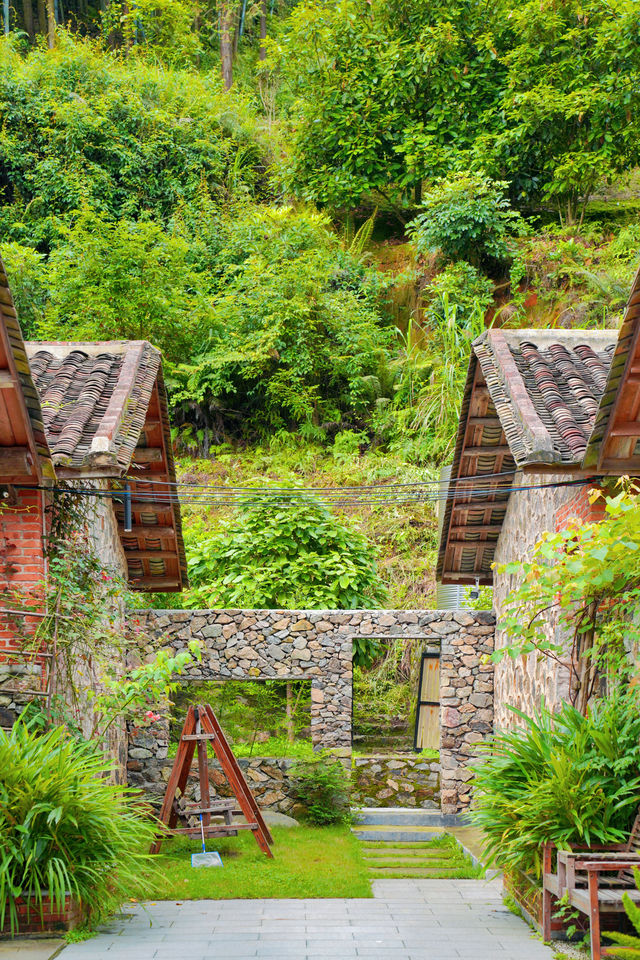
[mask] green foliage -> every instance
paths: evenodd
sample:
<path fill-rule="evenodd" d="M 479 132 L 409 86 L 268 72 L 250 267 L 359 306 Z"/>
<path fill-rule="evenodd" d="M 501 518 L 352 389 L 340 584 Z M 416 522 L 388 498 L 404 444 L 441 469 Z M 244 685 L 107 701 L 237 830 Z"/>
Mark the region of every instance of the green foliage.
<path fill-rule="evenodd" d="M 24 337 L 28 340 L 37 338 L 46 303 L 47 293 L 44 260 L 43 256 L 31 247 L 17 242 L 0 243 L 0 253 L 6 269 Z"/>
<path fill-rule="evenodd" d="M 317 755 L 312 759 L 300 761 L 291 768 L 290 775 L 291 795 L 305 807 L 307 820 L 315 825 L 322 826 L 346 822 L 349 817 L 349 774 L 340 760 L 325 752 Z"/>
<path fill-rule="evenodd" d="M 385 591 L 377 573 L 375 549 L 350 521 L 334 516 L 325 505 L 312 496 L 301 492 L 299 496 L 283 500 L 274 495 L 251 498 L 210 537 L 196 535 L 189 551 L 189 571 L 192 587 L 186 599 L 191 607 L 323 609 L 349 609 L 378 605 L 384 601 Z"/>
<path fill-rule="evenodd" d="M 115 221 L 84 208 L 71 227 L 62 227 L 62 239 L 49 259 L 47 272 L 50 302 L 39 332 L 47 339 L 101 340 L 106 339 L 151 340 L 169 360 L 179 360 L 190 350 L 195 333 L 209 322 L 211 311 L 205 295 L 203 275 L 196 273 L 189 262 L 189 245 L 183 238 L 148 220 L 133 221 L 123 220 Z"/>
<path fill-rule="evenodd" d="M 429 337 L 425 352 L 432 366 L 431 378 L 419 396 L 413 416 L 413 423 L 429 440 L 433 459 L 444 460 L 451 454 L 457 430 L 459 412 L 466 381 L 468 361 L 471 344 L 485 329 L 485 314 L 490 298 L 491 284 L 469 264 L 462 262 L 450 267 L 437 277 L 427 295 L 432 294 L 425 313 L 430 321 Z"/>
<path fill-rule="evenodd" d="M 489 860 L 499 865 L 539 873 L 542 844 L 550 841 L 565 850 L 572 843 L 591 845 L 625 841 L 637 808 L 640 785 L 640 705 L 636 691 L 593 702 L 588 718 L 566 702 L 555 715 L 543 707 L 531 718 L 516 711 L 522 726 L 495 735 L 483 748 L 486 758 L 475 768 L 474 791 L 475 805 L 474 822 L 485 831 Z"/>
<path fill-rule="evenodd" d="M 519 586 L 509 596 L 500 626 L 509 633 L 510 643 L 494 652 L 492 658 L 496 663 L 506 656 L 514 658 L 534 652 L 552 660 L 569 673 L 572 700 L 583 713 L 595 688 L 600 669 L 609 669 L 618 681 L 624 677 L 625 645 L 629 648 L 638 640 L 639 632 L 634 620 L 640 589 L 640 513 L 635 487 L 606 498 L 604 519 L 597 523 L 579 522 L 556 533 L 547 532 L 536 546 L 532 561 L 515 561 L 499 567 L 501 572 L 518 575 Z M 567 644 L 550 638 L 546 626 L 550 613 L 572 639 L 571 649 L 567 650 Z"/>
<path fill-rule="evenodd" d="M 121 60 L 89 41 L 80 41 L 62 32 L 56 50 L 36 48 L 23 59 L 4 41 L 0 47 L 0 159 L 4 173 L 4 203 L 0 211 L 0 231 L 4 239 L 29 244 L 44 252 L 58 243 L 60 224 L 85 205 L 99 218 L 117 221 L 147 217 L 165 226 L 169 221 L 191 224 L 212 200 L 217 207 L 253 186 L 265 157 L 256 139 L 254 123 L 240 97 L 223 96 L 219 80 L 211 75 L 161 68 L 136 58 Z"/>
<path fill-rule="evenodd" d="M 42 897 L 47 893 L 58 908 L 63 909 L 66 891 L 80 902 L 89 922 L 95 924 L 123 900 L 131 884 L 151 875 L 150 856 L 144 852 L 154 835 L 154 821 L 142 812 L 132 791 L 107 783 L 104 778 L 109 766 L 95 748 L 70 739 L 62 728 L 55 728 L 44 734 L 33 732 L 19 720 L 9 734 L 0 729 L 0 832 L 3 839 L 0 857 L 0 929 L 15 932 L 18 926 L 16 901 L 21 897 L 32 897 L 32 920 L 42 915 Z"/>
<path fill-rule="evenodd" d="M 627 916 L 638 934 L 638 936 L 620 933 L 616 931 L 607 931 L 605 936 L 617 946 L 608 949 L 608 955 L 623 960 L 640 960 L 640 907 L 629 896 L 628 892 L 624 892 L 622 898 Z M 634 869 L 636 888 L 640 890 L 640 870 Z"/>
<path fill-rule="evenodd" d="M 494 158 L 497 171 L 506 169 L 514 185 L 514 192 L 527 202 L 541 198 L 554 204 L 568 224 L 584 214 L 584 205 L 596 184 L 638 164 L 638 101 L 640 86 L 640 25 L 635 4 L 620 0 L 567 0 L 542 4 L 537 0 L 529 0 L 508 11 L 512 39 L 501 58 L 508 75 L 502 99 L 505 129 L 497 138 L 490 130 L 483 139 L 487 155 Z"/>
<path fill-rule="evenodd" d="M 310 210 L 250 207 L 225 224 L 225 237 L 217 262 L 219 292 L 212 307 L 210 332 L 201 354 L 174 370 L 173 401 L 183 416 L 220 435 L 225 424 L 248 431 L 268 432 L 301 424 L 312 430 L 326 421 L 339 422 L 344 414 L 363 416 L 375 400 L 378 368 L 392 337 L 383 329 L 376 301 L 381 282 L 351 254 L 342 250 L 325 217 Z"/>
<path fill-rule="evenodd" d="M 108 42 L 118 37 L 129 50 L 129 55 L 145 56 L 150 48 L 155 59 L 174 67 L 186 67 L 196 62 L 201 51 L 200 38 L 192 28 L 194 12 L 191 6 L 181 0 L 136 0 L 135 6 L 120 0 L 113 0 L 101 12 L 103 37 Z"/>
<path fill-rule="evenodd" d="M 505 29 L 497 16 L 503 5 L 481 6 L 468 0 L 415 0 L 409 5 L 399 0 L 343 0 L 333 5 L 311 0 L 297 5 L 272 51 L 273 60 L 281 65 L 296 98 L 292 155 L 284 177 L 300 196 L 336 207 L 354 207 L 364 195 L 372 193 L 401 203 L 404 191 L 415 188 L 425 177 L 444 175 L 456 164 L 464 165 L 464 157 L 496 108 L 504 70 L 497 56 L 495 30 Z"/>
<path fill-rule="evenodd" d="M 420 215 L 408 225 L 408 231 L 415 243 L 419 253 L 425 254 L 440 251 L 446 260 L 465 260 L 475 265 L 496 266 L 508 260 L 513 256 L 513 237 L 521 235 L 524 229 L 524 222 L 516 212 L 512 211 L 504 194 L 508 183 L 472 174 L 459 174 L 453 178 L 438 181 L 423 198 Z"/>
<path fill-rule="evenodd" d="M 310 681 L 301 680 L 289 681 L 276 680 L 256 681 L 229 680 L 220 682 L 182 683 L 173 695 L 171 741 L 178 743 L 188 705 L 209 702 L 237 755 L 292 756 L 299 755 L 306 756 L 311 749 L 310 738 Z"/>

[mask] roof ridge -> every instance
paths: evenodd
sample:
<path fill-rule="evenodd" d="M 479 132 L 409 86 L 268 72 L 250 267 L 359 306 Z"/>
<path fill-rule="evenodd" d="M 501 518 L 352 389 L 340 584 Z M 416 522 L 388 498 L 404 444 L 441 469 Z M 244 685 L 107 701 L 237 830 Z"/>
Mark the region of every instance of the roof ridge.
<path fill-rule="evenodd" d="M 480 339 L 487 343 L 493 352 L 502 387 L 511 405 L 512 412 L 522 413 L 519 423 L 530 448 L 525 458 L 528 462 L 553 463 L 556 458 L 553 441 L 545 425 L 539 416 L 532 402 L 523 378 L 516 364 L 503 331 L 496 329 L 488 330 L 486 335 L 473 342 L 473 347 L 481 365 L 489 388 L 491 371 L 480 351 Z M 492 395 L 495 408 L 509 443 L 509 424 L 501 414 L 500 405 Z M 515 452 L 513 452 L 514 458 L 518 462 Z"/>

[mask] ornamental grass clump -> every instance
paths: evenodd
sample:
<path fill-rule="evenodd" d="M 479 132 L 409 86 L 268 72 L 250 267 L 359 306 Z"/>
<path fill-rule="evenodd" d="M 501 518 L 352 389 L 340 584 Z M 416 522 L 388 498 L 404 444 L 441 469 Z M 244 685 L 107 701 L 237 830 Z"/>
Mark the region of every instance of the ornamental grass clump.
<path fill-rule="evenodd" d="M 532 718 L 516 711 L 521 723 L 517 728 L 497 734 L 483 747 L 486 757 L 475 768 L 474 792 L 475 802 L 474 820 L 486 835 L 486 851 L 492 864 L 540 875 L 542 845 L 550 841 L 563 850 L 573 843 L 588 845 L 625 842 L 640 801 L 640 702 L 637 692 L 620 692 L 592 704 L 586 717 L 566 702 L 555 715 L 543 706 Z"/>
<path fill-rule="evenodd" d="M 154 822 L 141 810 L 134 791 L 107 783 L 103 777 L 111 766 L 92 744 L 72 739 L 63 728 L 53 728 L 42 734 L 19 721 L 9 733 L 0 731 L 0 930 L 15 934 L 19 930 L 18 902 L 27 901 L 31 922 L 43 915 L 43 898 L 49 897 L 55 909 L 63 910 L 67 894 L 79 903 L 87 923 L 94 923 L 120 904 L 130 886 L 151 873 L 148 850 L 155 829 Z"/>

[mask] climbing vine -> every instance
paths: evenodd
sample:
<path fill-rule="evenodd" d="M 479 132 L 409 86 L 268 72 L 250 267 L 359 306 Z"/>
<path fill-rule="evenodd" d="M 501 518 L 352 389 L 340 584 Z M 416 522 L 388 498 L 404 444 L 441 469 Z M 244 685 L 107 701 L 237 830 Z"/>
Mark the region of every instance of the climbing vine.
<path fill-rule="evenodd" d="M 555 533 L 546 533 L 537 545 L 531 562 L 511 562 L 498 567 L 501 573 L 517 574 L 520 584 L 510 597 L 500 626 L 505 627 L 511 642 L 494 652 L 492 659 L 497 663 L 506 656 L 514 658 L 532 653 L 551 660 L 569 672 L 571 701 L 583 714 L 604 676 L 623 680 L 628 674 L 628 662 L 637 654 L 640 637 L 636 614 L 640 591 L 640 487 L 625 480 L 622 489 L 615 497 L 593 490 L 590 495 L 591 502 L 604 497 L 604 518 L 598 522 L 576 524 Z M 556 617 L 564 639 L 556 640 L 547 626 Z"/>
<path fill-rule="evenodd" d="M 129 637 L 125 630 L 125 609 L 130 598 L 127 583 L 112 570 L 107 569 L 95 550 L 90 524 L 93 497 L 79 497 L 71 487 L 56 492 L 48 509 L 48 534 L 46 544 L 47 576 L 26 591 L 17 587 L 9 591 L 9 606 L 16 610 L 15 623 L 25 611 L 39 620 L 34 631 L 24 627 L 16 639 L 34 663 L 45 652 L 49 661 L 45 715 L 47 723 L 64 724 L 72 733 L 88 739 L 103 739 L 115 722 L 135 719 L 138 726 L 157 718 L 152 709 L 165 700 L 175 685 L 171 678 L 182 672 L 198 653 L 196 645 L 173 656 L 165 650 L 158 650 L 149 662 L 137 663 L 135 651 L 145 641 L 142 636 Z"/>

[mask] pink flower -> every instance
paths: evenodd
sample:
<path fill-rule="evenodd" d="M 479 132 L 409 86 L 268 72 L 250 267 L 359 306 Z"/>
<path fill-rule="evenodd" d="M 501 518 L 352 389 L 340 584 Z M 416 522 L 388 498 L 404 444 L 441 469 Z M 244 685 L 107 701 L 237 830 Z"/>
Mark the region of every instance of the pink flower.
<path fill-rule="evenodd" d="M 161 719 L 161 715 L 157 714 L 150 710 L 147 710 L 144 715 L 144 719 L 150 722 L 155 722 Z"/>

